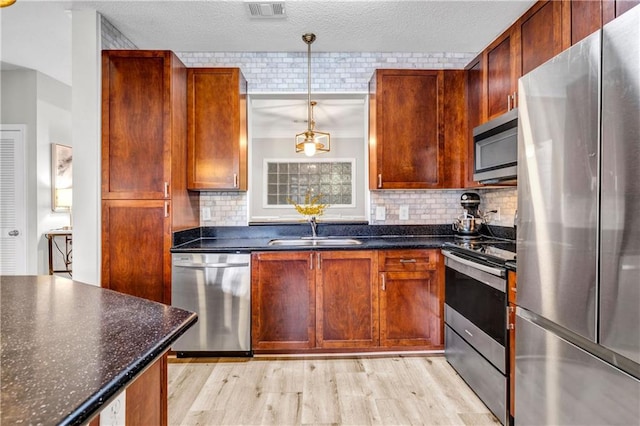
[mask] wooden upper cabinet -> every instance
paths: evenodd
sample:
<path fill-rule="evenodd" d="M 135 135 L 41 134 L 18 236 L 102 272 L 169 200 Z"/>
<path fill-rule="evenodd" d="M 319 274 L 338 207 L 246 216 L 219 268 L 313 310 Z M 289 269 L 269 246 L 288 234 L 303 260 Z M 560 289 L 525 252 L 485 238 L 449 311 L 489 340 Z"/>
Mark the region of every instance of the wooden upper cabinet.
<path fill-rule="evenodd" d="M 486 114 L 483 92 L 484 83 L 482 61 L 482 53 L 469 63 L 465 69 L 465 85 L 467 116 L 466 156 L 465 164 L 466 168 L 465 182 L 464 188 L 480 186 L 481 184 L 473 180 L 474 166 L 474 152 L 473 129 L 484 122 Z"/>
<path fill-rule="evenodd" d="M 486 103 L 486 121 L 490 120 L 503 114 L 511 109 L 513 96 L 517 89 L 517 73 L 518 65 L 516 47 L 517 49 L 517 35 L 513 34 L 513 30 L 508 30 L 493 42 L 484 52 L 485 85 L 484 90 L 484 99 Z"/>
<path fill-rule="evenodd" d="M 370 189 L 404 189 L 439 188 L 444 186 L 444 110 L 443 106 L 444 86 L 444 70 L 410 70 L 382 69 L 375 72 L 370 82 L 369 141 Z"/>
<path fill-rule="evenodd" d="M 531 71 L 543 63 L 557 55 L 563 50 L 562 41 L 562 2 L 549 0 L 550 1 L 539 1 L 522 16 L 516 23 L 516 33 L 520 42 L 519 50 L 520 52 L 519 56 L 521 64 L 518 68 L 517 78 Z"/>
<path fill-rule="evenodd" d="M 640 0 L 602 0 L 603 6 L 603 24 L 607 23 L 619 16 L 623 14 L 640 3 Z"/>
<path fill-rule="evenodd" d="M 192 190 L 222 190 L 247 191 L 247 83 L 239 68 L 193 68 L 188 70 L 188 188 Z"/>
<path fill-rule="evenodd" d="M 252 350 L 277 350 L 310 349 L 315 347 L 315 279 L 314 252 L 261 252 L 252 254 L 252 282 L 251 286 L 252 308 Z"/>
<path fill-rule="evenodd" d="M 603 15 L 603 3 L 600 1 L 564 1 L 562 13 L 563 19 L 562 27 L 563 33 L 563 49 L 568 48 L 601 28 Z"/>
<path fill-rule="evenodd" d="M 172 152 L 175 143 L 186 145 L 186 104 L 175 102 L 179 98 L 184 99 L 186 68 L 171 51 L 145 51 L 111 50 L 102 52 L 102 199 L 165 199 L 171 197 L 172 185 Z"/>
<path fill-rule="evenodd" d="M 316 338 L 317 346 L 323 348 L 359 348 L 377 347 L 379 340 L 378 291 L 377 280 L 378 270 L 376 252 L 368 251 L 323 251 L 315 253 L 317 270 L 316 293 Z"/>

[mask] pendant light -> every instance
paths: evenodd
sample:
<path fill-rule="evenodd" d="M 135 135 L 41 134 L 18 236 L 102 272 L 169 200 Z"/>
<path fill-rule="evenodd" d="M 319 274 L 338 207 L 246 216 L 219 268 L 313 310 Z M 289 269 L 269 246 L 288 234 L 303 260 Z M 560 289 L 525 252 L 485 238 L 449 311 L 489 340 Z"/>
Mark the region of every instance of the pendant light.
<path fill-rule="evenodd" d="M 303 41 L 308 45 L 308 88 L 307 111 L 307 117 L 308 127 L 306 131 L 296 135 L 295 143 L 296 153 L 303 152 L 308 156 L 312 156 L 316 153 L 330 152 L 330 133 L 315 130 L 315 122 L 313 114 L 313 110 L 317 103 L 316 101 L 311 101 L 311 45 L 316 39 L 315 34 L 307 33 L 302 36 Z"/>
<path fill-rule="evenodd" d="M 0 8 L 9 6 L 15 3 L 16 0 L 0 0 Z"/>

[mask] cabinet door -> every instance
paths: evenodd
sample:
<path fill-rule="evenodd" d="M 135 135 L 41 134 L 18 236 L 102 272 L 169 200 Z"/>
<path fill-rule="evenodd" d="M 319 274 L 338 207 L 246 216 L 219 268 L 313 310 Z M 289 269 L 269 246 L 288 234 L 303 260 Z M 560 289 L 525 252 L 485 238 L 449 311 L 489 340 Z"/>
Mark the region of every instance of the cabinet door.
<path fill-rule="evenodd" d="M 350 348 L 377 347 L 379 340 L 377 270 L 377 257 L 374 251 L 324 251 L 316 253 L 317 273 L 316 289 L 317 311 L 316 324 L 317 346 L 324 348 Z"/>
<path fill-rule="evenodd" d="M 261 252 L 252 254 L 252 350 L 276 350 L 309 349 L 315 347 L 315 269 L 313 260 L 314 252 Z"/>
<path fill-rule="evenodd" d="M 487 120 L 490 120 L 505 113 L 512 108 L 512 98 L 517 86 L 517 67 L 516 58 L 517 54 L 516 49 L 517 45 L 514 41 L 515 37 L 510 29 L 493 42 L 484 52 L 486 64 L 485 68 L 486 90 L 485 103 L 486 101 Z"/>
<path fill-rule="evenodd" d="M 109 289 L 163 303 L 170 304 L 170 281 L 171 277 L 170 264 L 170 252 L 171 244 L 170 221 L 168 214 L 170 207 L 170 201 L 156 200 L 102 200 L 102 286 Z"/>
<path fill-rule="evenodd" d="M 483 100 L 483 79 L 482 56 L 478 55 L 465 69 L 466 79 L 467 120 L 468 134 L 466 137 L 466 153 L 467 157 L 466 182 L 465 188 L 475 187 L 481 185 L 473 180 L 474 166 L 474 152 L 473 129 L 484 122 L 485 113 L 484 109 L 486 104 Z"/>
<path fill-rule="evenodd" d="M 201 68 L 188 70 L 188 188 L 194 190 L 247 190 L 247 175 L 246 164 L 247 160 L 246 81 L 238 68 Z"/>
<path fill-rule="evenodd" d="M 442 302 L 436 271 L 427 271 L 423 272 L 381 272 L 380 308 L 380 345 L 384 347 L 409 346 L 427 347 L 431 349 L 441 349 L 443 344 L 441 328 L 442 320 L 439 307 Z"/>
<path fill-rule="evenodd" d="M 403 189 L 434 188 L 443 187 L 444 140 L 443 107 L 443 71 L 419 70 L 377 70 L 370 85 L 370 91 L 374 92 L 375 105 L 370 112 L 370 189 Z"/>
<path fill-rule="evenodd" d="M 537 3 L 518 20 L 517 25 L 517 30 L 520 34 L 520 51 L 521 67 L 516 78 L 528 73 L 538 66 L 557 55 L 562 51 L 562 2 L 556 1 L 542 1 Z"/>
<path fill-rule="evenodd" d="M 602 1 L 574 1 L 569 1 L 563 2 L 562 18 L 563 44 L 564 49 L 568 48 L 594 32 L 600 29 L 602 25 L 603 9 Z"/>
<path fill-rule="evenodd" d="M 171 83 L 172 53 L 164 51 L 126 51 L 103 51 L 102 62 L 102 199 L 156 199 L 169 198 L 169 193 L 171 162 Z"/>
<path fill-rule="evenodd" d="M 607 23 L 626 12 L 637 5 L 640 4 L 640 0 L 602 0 L 603 6 L 603 24 Z"/>

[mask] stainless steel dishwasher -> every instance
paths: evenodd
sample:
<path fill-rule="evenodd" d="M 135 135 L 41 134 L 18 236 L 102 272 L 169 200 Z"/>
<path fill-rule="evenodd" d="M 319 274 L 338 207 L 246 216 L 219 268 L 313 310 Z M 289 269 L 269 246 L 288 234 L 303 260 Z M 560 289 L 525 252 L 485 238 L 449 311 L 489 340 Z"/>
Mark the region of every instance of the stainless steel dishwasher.
<path fill-rule="evenodd" d="M 251 316 L 250 281 L 250 253 L 173 253 L 172 258 L 172 306 L 196 312 L 198 316 L 198 322 L 175 342 L 172 347 L 178 357 L 228 355 L 251 356 L 250 326 Z"/>

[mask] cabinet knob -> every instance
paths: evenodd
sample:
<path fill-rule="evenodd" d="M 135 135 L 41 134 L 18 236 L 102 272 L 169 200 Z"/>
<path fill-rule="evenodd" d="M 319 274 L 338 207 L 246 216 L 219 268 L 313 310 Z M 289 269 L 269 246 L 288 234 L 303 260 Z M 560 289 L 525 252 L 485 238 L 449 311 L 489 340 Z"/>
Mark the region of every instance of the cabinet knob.
<path fill-rule="evenodd" d="M 13 230 L 8 232 L 8 235 L 14 237 L 12 236 L 17 236 L 21 233 L 17 230 Z"/>

